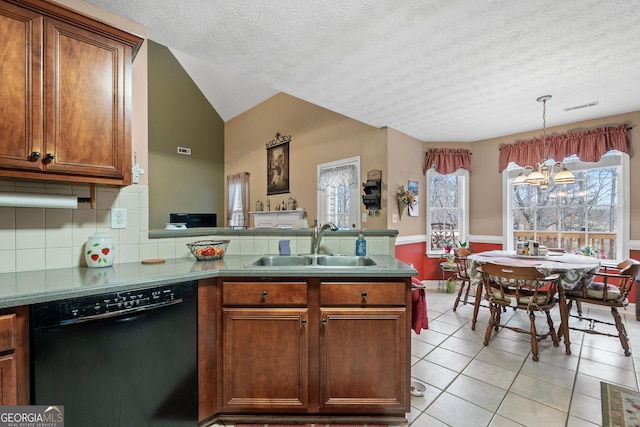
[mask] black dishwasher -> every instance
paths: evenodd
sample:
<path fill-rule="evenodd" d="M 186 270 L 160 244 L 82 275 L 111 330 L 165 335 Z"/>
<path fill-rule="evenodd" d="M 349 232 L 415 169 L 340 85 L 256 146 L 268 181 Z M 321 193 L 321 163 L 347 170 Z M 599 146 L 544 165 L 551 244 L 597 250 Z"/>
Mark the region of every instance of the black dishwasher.
<path fill-rule="evenodd" d="M 64 405 L 65 427 L 106 426 L 164 426 L 177 427 L 197 425 L 197 282 L 184 282 L 155 288 L 104 294 L 31 305 L 31 383 L 32 403 L 39 405 Z"/>

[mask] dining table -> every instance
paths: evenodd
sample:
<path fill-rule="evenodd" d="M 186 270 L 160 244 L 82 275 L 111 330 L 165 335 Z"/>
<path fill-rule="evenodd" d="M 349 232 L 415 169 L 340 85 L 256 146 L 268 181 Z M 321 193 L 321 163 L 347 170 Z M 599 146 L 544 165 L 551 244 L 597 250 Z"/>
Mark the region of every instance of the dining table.
<path fill-rule="evenodd" d="M 561 333 L 564 339 L 566 354 L 570 356 L 569 317 L 569 309 L 564 294 L 564 290 L 571 290 L 583 286 L 588 286 L 593 280 L 594 274 L 598 272 L 601 266 L 601 260 L 593 257 L 559 252 L 549 252 L 544 256 L 518 255 L 515 251 L 497 250 L 468 254 L 469 266 L 469 273 L 471 280 L 471 285 L 476 287 L 472 328 L 474 329 L 480 304 L 483 288 L 482 272 L 478 269 L 487 262 L 505 266 L 521 266 L 534 267 L 546 276 L 559 274 L 558 291 L 558 302 L 561 320 Z"/>

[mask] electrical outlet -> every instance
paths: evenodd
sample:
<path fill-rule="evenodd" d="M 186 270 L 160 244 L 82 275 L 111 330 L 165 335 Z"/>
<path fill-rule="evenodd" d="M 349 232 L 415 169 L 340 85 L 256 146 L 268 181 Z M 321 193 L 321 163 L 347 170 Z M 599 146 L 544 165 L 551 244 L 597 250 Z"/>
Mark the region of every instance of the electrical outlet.
<path fill-rule="evenodd" d="M 392 223 L 397 223 L 398 221 L 398 214 L 392 214 Z"/>
<path fill-rule="evenodd" d="M 182 147 L 177 147 L 177 152 L 178 154 L 187 155 L 191 155 L 191 150 L 190 148 Z"/>
<path fill-rule="evenodd" d="M 362 216 L 361 222 L 364 223 L 366 223 L 368 219 L 368 215 L 365 213 L 363 213 Z"/>
<path fill-rule="evenodd" d="M 126 208 L 111 208 L 111 229 L 123 229 L 127 227 Z"/>

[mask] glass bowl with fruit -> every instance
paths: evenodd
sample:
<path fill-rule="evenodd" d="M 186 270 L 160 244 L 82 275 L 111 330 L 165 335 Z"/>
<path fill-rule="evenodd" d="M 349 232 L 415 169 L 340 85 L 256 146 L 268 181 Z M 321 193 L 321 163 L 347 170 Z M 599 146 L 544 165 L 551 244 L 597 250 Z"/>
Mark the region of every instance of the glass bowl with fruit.
<path fill-rule="evenodd" d="M 186 244 L 198 261 L 206 261 L 222 259 L 227 250 L 228 245 L 230 241 L 228 240 L 203 240 Z"/>

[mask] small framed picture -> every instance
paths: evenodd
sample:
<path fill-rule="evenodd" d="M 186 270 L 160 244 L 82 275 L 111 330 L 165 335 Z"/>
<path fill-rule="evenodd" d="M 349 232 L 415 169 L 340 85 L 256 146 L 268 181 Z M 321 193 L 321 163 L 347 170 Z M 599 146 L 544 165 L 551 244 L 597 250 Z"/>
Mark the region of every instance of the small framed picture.
<path fill-rule="evenodd" d="M 418 185 L 418 181 L 408 181 L 407 189 L 413 196 L 413 202 L 409 204 L 408 208 L 408 212 L 409 216 L 415 217 L 419 216 L 419 204 Z"/>

